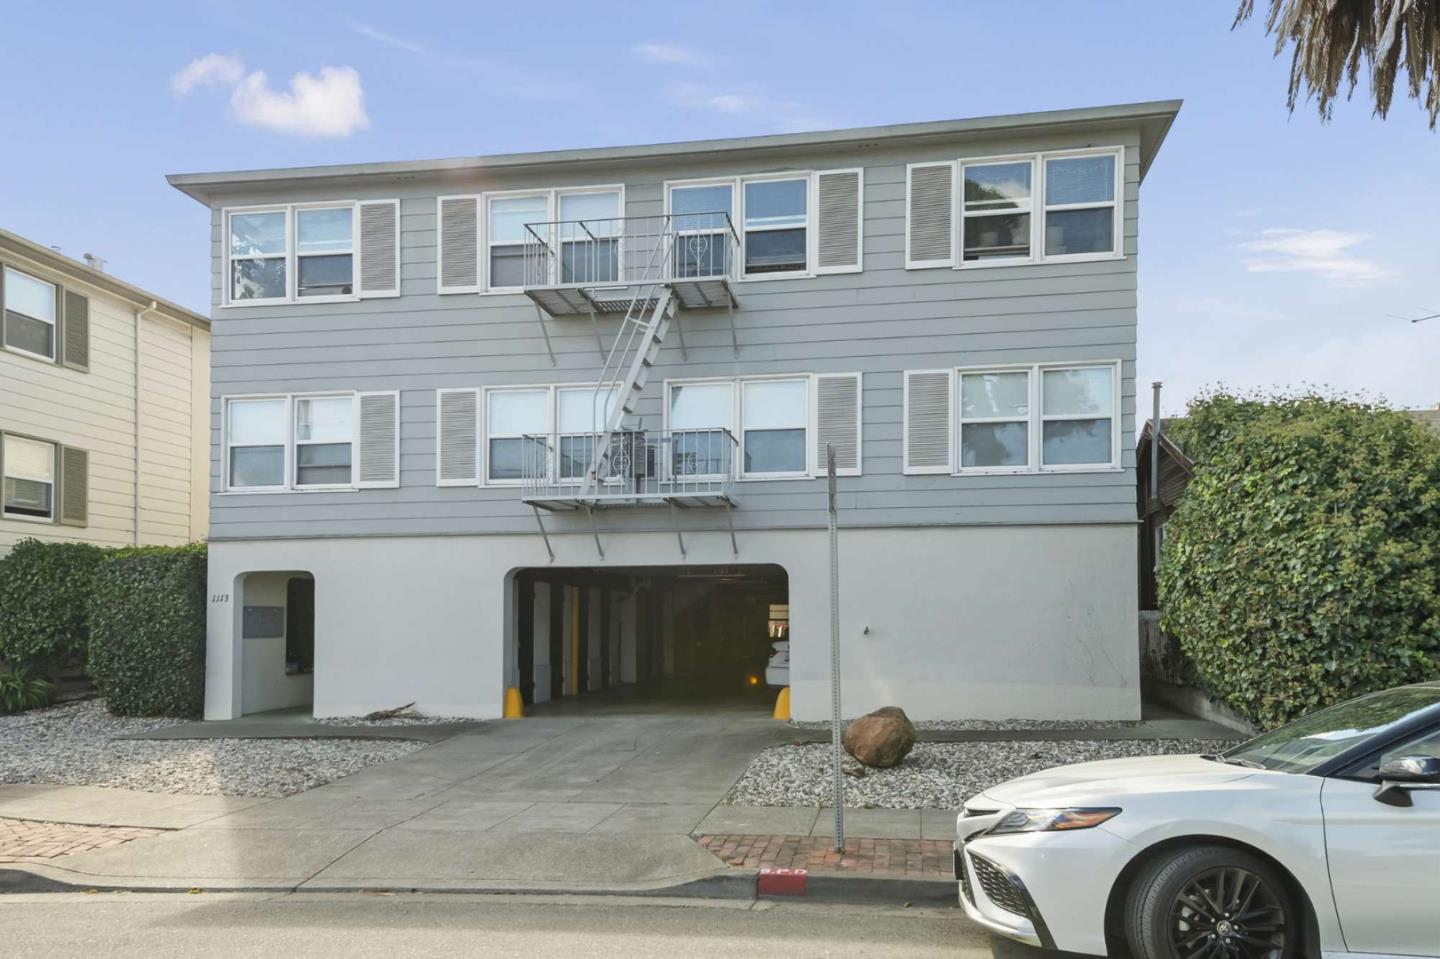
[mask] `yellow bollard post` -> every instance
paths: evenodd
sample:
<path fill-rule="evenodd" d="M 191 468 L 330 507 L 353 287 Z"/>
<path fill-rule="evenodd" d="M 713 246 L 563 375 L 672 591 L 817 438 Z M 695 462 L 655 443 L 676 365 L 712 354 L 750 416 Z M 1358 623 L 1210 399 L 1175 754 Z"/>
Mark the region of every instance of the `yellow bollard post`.
<path fill-rule="evenodd" d="M 520 690 L 516 687 L 507 687 L 504 694 L 503 711 L 503 719 L 518 719 L 524 717 L 523 702 Z"/>
<path fill-rule="evenodd" d="M 790 706 L 790 687 L 786 686 L 781 688 L 774 708 L 773 719 L 781 721 L 789 721 L 791 717 Z"/>

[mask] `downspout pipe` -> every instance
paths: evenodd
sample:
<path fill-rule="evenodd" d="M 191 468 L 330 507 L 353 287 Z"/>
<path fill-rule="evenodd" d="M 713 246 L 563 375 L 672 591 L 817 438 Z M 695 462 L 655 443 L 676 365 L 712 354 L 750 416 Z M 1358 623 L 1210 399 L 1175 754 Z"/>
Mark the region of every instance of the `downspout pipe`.
<path fill-rule="evenodd" d="M 141 415 L 142 405 L 142 327 L 145 316 L 158 311 L 158 301 L 152 300 L 148 306 L 135 311 L 134 338 L 133 454 L 134 483 L 133 488 L 133 530 L 132 543 L 137 547 L 141 545 L 142 485 Z"/>

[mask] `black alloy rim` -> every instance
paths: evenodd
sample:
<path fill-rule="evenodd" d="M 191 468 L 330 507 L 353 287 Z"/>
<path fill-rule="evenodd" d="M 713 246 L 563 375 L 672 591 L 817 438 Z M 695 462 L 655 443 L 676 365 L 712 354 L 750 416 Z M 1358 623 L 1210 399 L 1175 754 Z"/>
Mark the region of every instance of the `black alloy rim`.
<path fill-rule="evenodd" d="M 1283 903 L 1276 890 L 1254 873 L 1239 867 L 1219 867 L 1194 875 L 1175 897 L 1170 910 L 1169 937 L 1174 959 L 1278 959 L 1283 954 L 1286 941 L 1286 917 Z"/>

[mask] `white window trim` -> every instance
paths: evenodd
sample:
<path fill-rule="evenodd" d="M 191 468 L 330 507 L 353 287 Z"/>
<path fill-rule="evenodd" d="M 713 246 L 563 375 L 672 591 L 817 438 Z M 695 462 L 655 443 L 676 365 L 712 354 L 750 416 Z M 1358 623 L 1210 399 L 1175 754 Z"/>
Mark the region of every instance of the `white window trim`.
<path fill-rule="evenodd" d="M 480 488 L 500 488 L 521 486 L 525 479 L 489 479 L 489 443 L 491 439 L 517 439 L 530 433 L 503 433 L 491 435 L 489 427 L 489 397 L 495 393 L 516 392 L 547 392 L 546 407 L 547 411 L 546 426 L 542 434 L 555 438 L 588 435 L 589 431 L 559 433 L 559 396 L 562 391 L 577 390 L 596 390 L 595 382 L 568 382 L 552 384 L 527 384 L 499 385 L 481 388 L 477 414 L 478 425 L 477 448 L 477 477 Z M 547 472 L 552 474 L 556 472 L 553 460 L 547 467 Z M 619 382 L 610 385 L 612 389 L 618 394 Z M 601 424 L 597 432 L 604 432 L 605 425 Z M 550 476 L 552 482 L 556 477 Z"/>
<path fill-rule="evenodd" d="M 733 282 L 749 283 L 779 280 L 813 278 L 818 275 L 816 270 L 817 238 L 815 203 L 818 173 L 848 172 L 844 169 L 828 170 L 795 170 L 754 174 L 743 174 L 730 177 L 712 177 L 670 180 L 664 182 L 664 215 L 671 216 L 671 190 L 678 188 L 727 185 L 731 187 L 731 218 L 738 239 L 737 260 Z M 806 195 L 806 266 L 805 270 L 745 275 L 745 238 L 744 185 L 750 181 L 807 180 Z M 756 232 L 797 228 L 793 226 L 758 227 Z M 826 272 L 860 272 L 863 267 L 863 249 L 860 268 L 847 267 L 844 271 L 835 270 Z M 861 220 L 863 225 L 863 192 Z"/>
<path fill-rule="evenodd" d="M 228 207 L 222 209 L 221 236 L 224 252 L 224 271 L 220 306 L 224 308 L 260 306 L 341 303 L 355 302 L 362 299 L 359 290 L 360 275 L 359 226 L 361 200 L 334 200 L 299 203 Z M 351 209 L 351 243 L 352 293 L 329 296 L 298 296 L 298 262 L 302 256 L 328 255 L 319 253 L 299 254 L 298 249 L 298 210 L 345 209 Z M 232 250 L 231 219 L 235 214 L 285 213 L 285 250 L 283 254 L 266 254 L 251 256 L 236 256 Z M 233 263 L 237 260 L 254 260 L 279 259 L 285 263 L 285 296 L 256 299 L 233 299 Z"/>
<path fill-rule="evenodd" d="M 290 404 L 290 438 L 294 453 L 293 473 L 287 477 L 297 491 L 324 490 L 345 490 L 358 488 L 358 476 L 359 470 L 358 453 L 359 419 L 359 393 L 348 394 L 351 404 L 351 429 L 349 442 L 350 450 L 350 481 L 346 483 L 302 484 L 299 480 L 299 450 L 301 446 L 322 445 L 337 445 L 333 442 L 308 440 L 302 442 L 298 436 L 298 413 L 300 400 L 342 398 L 346 393 L 326 394 L 305 394 L 292 396 Z"/>
<path fill-rule="evenodd" d="M 51 462 L 50 469 L 51 478 L 47 481 L 50 487 L 50 516 L 42 517 L 11 513 L 3 508 L 3 489 L 0 489 L 0 519 L 6 520 L 57 526 L 59 522 L 59 451 L 61 443 L 7 430 L 0 433 L 0 443 L 7 436 L 33 443 L 49 446 Z M 0 488 L 6 478 L 10 475 L 0 462 Z M 14 478 L 41 482 L 37 478 L 18 476 Z M 0 459 L 4 459 L 2 449 L 0 449 Z"/>
<path fill-rule="evenodd" d="M 58 365 L 60 348 L 59 309 L 60 285 L 27 271 L 6 263 L 0 269 L 21 275 L 51 287 L 51 297 L 56 313 L 55 319 L 48 320 L 18 311 L 13 311 L 37 322 L 48 323 L 51 327 L 52 355 L 39 354 L 22 348 L 0 343 L 0 347 L 8 352 Z M 0 289 L 8 290 L 8 284 L 3 283 L 3 277 L 0 277 Z M 0 311 L 7 311 L 4 303 L 0 300 Z"/>
<path fill-rule="evenodd" d="M 478 194 L 477 215 L 481 220 L 477 225 L 477 247 L 481 261 L 479 265 L 480 295 L 511 295 L 524 292 L 525 286 L 495 287 L 490 286 L 490 270 L 492 241 L 490 235 L 490 202 L 495 199 L 533 197 L 545 197 L 547 201 L 545 221 L 552 222 L 558 220 L 559 198 L 563 195 L 578 195 L 612 193 L 618 193 L 618 217 L 626 217 L 626 200 L 624 184 L 618 183 L 499 191 Z M 624 286 L 623 279 L 612 285 Z M 619 262 L 623 271 L 623 251 Z M 513 243 L 501 243 L 500 246 L 513 246 Z M 446 292 L 463 292 L 458 290 Z"/>
<path fill-rule="evenodd" d="M 670 425 L 671 393 L 675 386 L 710 384 L 730 384 L 732 389 L 730 423 L 720 428 L 728 430 L 737 442 L 732 467 L 732 478 L 740 482 L 757 482 L 810 480 L 815 478 L 815 456 L 813 448 L 814 424 L 814 374 L 807 372 L 761 374 L 733 377 L 712 377 L 668 379 L 664 382 L 663 401 L 663 430 L 671 434 L 676 429 Z M 778 473 L 745 473 L 744 468 L 744 385 L 749 382 L 797 381 L 805 383 L 806 408 L 803 415 L 806 464 L 803 471 Z M 685 480 L 715 480 L 725 478 L 714 474 L 684 476 Z"/>
<path fill-rule="evenodd" d="M 1122 360 L 1076 360 L 1027 364 L 1004 364 L 957 367 L 952 372 L 951 396 L 952 418 L 952 476 L 985 475 L 1020 475 L 1117 472 L 1123 469 L 1121 458 Z M 1027 421 L 1028 465 L 1024 467 L 961 467 L 961 374 L 1029 371 L 1030 409 Z M 1108 463 L 1065 464 L 1047 465 L 1043 464 L 1043 424 L 1048 421 L 1107 418 L 1091 414 L 1043 415 L 1043 372 L 1080 368 L 1105 368 L 1110 370 L 1112 378 L 1111 437 L 1111 457 Z M 1019 422 L 1009 418 L 993 418 L 991 422 Z M 971 423 L 985 421 L 970 418 Z"/>
<path fill-rule="evenodd" d="M 279 493 L 306 493 L 351 492 L 361 489 L 358 483 L 359 466 L 358 457 L 359 410 L 358 406 L 360 391 L 337 390 L 294 393 L 235 394 L 221 397 L 221 458 L 220 495 L 259 495 Z M 352 398 L 351 482 L 347 484 L 301 485 L 296 482 L 296 401 L 300 399 L 330 398 L 347 397 Z M 286 438 L 284 444 L 284 482 L 280 485 L 248 487 L 232 487 L 230 480 L 229 410 L 232 403 L 252 400 L 285 400 Z"/>
<path fill-rule="evenodd" d="M 955 246 L 956 262 L 952 269 L 969 270 L 1025 265 L 1108 261 L 1125 259 L 1124 215 L 1125 205 L 1125 147 L 1117 145 L 1015 154 L 965 156 L 958 161 L 954 198 Z M 964 259 L 963 231 L 964 219 L 964 166 L 1023 161 L 1033 161 L 1030 206 L 1030 256 L 1024 257 L 968 261 Z M 1115 156 L 1115 182 L 1113 203 L 1087 203 L 1047 206 L 1044 200 L 1046 159 L 1105 155 Z M 1044 251 L 1045 231 L 1045 215 L 1048 210 L 1094 209 L 1112 205 L 1114 218 L 1113 236 L 1115 249 L 1108 252 L 1046 255 Z"/>

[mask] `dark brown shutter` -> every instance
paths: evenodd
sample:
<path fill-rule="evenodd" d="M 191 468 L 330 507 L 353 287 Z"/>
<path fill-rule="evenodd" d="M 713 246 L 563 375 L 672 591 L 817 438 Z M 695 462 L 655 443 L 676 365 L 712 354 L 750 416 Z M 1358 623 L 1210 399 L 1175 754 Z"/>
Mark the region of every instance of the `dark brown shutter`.
<path fill-rule="evenodd" d="M 83 527 L 88 525 L 88 454 L 85 450 L 62 445 L 59 449 L 59 490 L 57 520 L 62 525 Z"/>
<path fill-rule="evenodd" d="M 89 297 L 66 288 L 62 293 L 63 307 L 61 311 L 62 320 L 60 334 L 61 343 L 57 344 L 57 352 L 63 365 L 69 368 L 89 372 L 90 327 L 89 318 Z"/>

